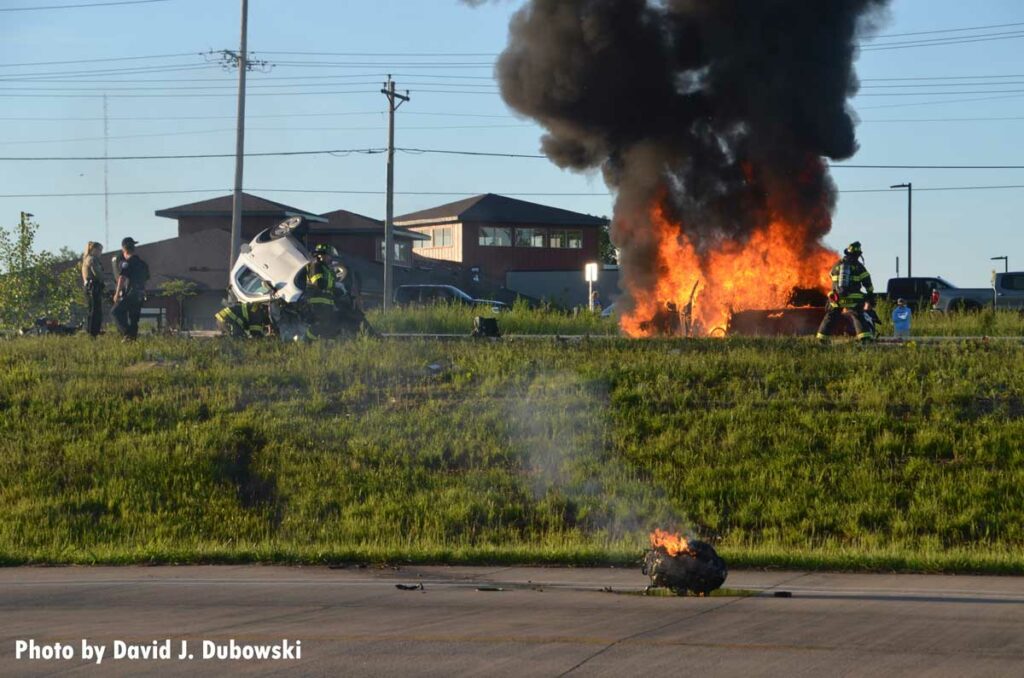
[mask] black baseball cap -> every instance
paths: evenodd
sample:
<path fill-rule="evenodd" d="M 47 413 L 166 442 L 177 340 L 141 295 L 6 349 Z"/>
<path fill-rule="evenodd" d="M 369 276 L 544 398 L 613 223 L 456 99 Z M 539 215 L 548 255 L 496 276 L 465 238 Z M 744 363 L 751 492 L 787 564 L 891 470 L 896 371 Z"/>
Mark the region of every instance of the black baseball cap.
<path fill-rule="evenodd" d="M 134 239 L 130 237 L 125 237 L 121 242 L 121 248 L 134 248 L 138 243 Z"/>

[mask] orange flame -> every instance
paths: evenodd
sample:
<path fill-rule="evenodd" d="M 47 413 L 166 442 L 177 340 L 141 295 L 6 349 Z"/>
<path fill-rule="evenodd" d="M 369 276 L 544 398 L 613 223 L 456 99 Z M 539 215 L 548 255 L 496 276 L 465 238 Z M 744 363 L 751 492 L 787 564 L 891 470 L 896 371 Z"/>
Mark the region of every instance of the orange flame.
<path fill-rule="evenodd" d="M 651 208 L 649 217 L 654 229 L 657 253 L 657 280 L 653 288 L 642 289 L 626 281 L 627 290 L 634 302 L 633 311 L 622 316 L 621 327 L 631 337 L 643 337 L 658 334 L 679 334 L 677 318 L 688 317 L 692 334 L 698 336 L 723 336 L 732 313 L 744 310 L 780 308 L 787 305 L 795 289 L 819 289 L 826 293 L 830 288 L 829 271 L 838 255 L 823 245 L 810 232 L 809 227 L 773 220 L 751 234 L 745 242 L 724 238 L 712 248 L 700 253 L 682 227 L 668 217 L 662 201 L 658 200 Z M 658 320 L 672 315 L 676 329 L 669 331 Z"/>
<path fill-rule="evenodd" d="M 651 548 L 664 550 L 668 555 L 674 557 L 682 553 L 689 553 L 690 549 L 688 541 L 679 535 L 670 533 L 660 529 L 655 529 L 650 536 Z"/>

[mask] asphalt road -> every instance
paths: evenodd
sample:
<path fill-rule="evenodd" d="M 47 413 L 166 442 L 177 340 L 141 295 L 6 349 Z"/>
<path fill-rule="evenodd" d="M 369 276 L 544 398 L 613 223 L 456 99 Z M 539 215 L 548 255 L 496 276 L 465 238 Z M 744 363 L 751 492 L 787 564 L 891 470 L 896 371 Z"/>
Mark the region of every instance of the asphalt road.
<path fill-rule="evenodd" d="M 646 582 L 637 570 L 607 569 L 455 568 L 414 567 L 397 570 L 221 566 L 166 568 L 21 568 L 0 570 L 0 675 L 159 675 L 532 676 L 630 676 L 635 675 L 742 676 L 986 676 L 1024 675 L 1024 579 L 995 577 L 732 572 L 726 586 L 760 592 L 752 597 L 675 598 L 636 595 Z M 265 661 L 201 659 L 203 640 L 226 645 L 230 639 L 247 646 L 301 641 L 301 658 Z M 175 657 L 184 639 L 194 659 L 113 659 L 114 641 L 145 646 L 169 639 Z M 72 644 L 74 659 L 15 659 L 17 641 Z M 82 640 L 106 647 L 102 665 L 80 657 Z M 421 585 L 423 590 L 400 591 L 395 584 Z M 775 591 L 790 591 L 792 598 L 775 597 Z"/>

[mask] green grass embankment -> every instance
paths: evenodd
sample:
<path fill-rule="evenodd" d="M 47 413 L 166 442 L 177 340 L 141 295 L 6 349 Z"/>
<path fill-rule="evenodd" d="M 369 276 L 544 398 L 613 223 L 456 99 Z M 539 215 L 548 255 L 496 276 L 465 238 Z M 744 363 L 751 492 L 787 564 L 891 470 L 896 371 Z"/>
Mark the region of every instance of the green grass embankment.
<path fill-rule="evenodd" d="M 347 344 L 300 345 L 145 339 L 133 345 L 77 338 L 0 341 L 0 562 L 29 563 L 414 561 L 460 563 L 631 563 L 640 555 L 651 526 L 682 526 L 714 541 L 732 565 L 1024 573 L 1024 347 L 977 342 L 929 347 L 822 347 L 801 340 L 597 341 L 568 346 L 551 341 L 497 343 L 358 340 Z"/>
<path fill-rule="evenodd" d="M 945 314 L 931 311 L 919 311 L 914 316 L 912 334 L 918 337 L 968 337 L 979 336 L 1024 337 L 1024 315 L 1020 311 L 987 309 L 975 312 L 957 312 Z M 532 334 L 614 336 L 620 334 L 615 318 L 604 318 L 588 312 L 573 314 L 550 309 L 530 309 L 520 304 L 498 315 L 501 332 L 507 335 Z M 390 333 L 468 334 L 473 327 L 473 317 L 477 315 L 494 316 L 489 308 L 477 308 L 460 305 L 439 305 L 435 306 L 402 308 L 385 315 L 378 310 L 369 313 L 369 321 L 380 331 Z M 878 310 L 882 323 L 880 330 L 883 336 L 891 336 L 893 332 L 891 317 L 892 306 L 882 301 Z"/>

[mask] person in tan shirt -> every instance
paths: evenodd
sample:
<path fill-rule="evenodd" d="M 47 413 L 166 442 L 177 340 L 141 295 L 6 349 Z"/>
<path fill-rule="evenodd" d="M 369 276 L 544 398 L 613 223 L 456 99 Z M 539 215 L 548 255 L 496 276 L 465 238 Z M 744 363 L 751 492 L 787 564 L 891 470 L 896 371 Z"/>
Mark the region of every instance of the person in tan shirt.
<path fill-rule="evenodd" d="M 87 332 L 94 337 L 100 335 L 102 324 L 102 311 L 104 284 L 104 273 L 101 260 L 102 244 L 90 241 L 87 245 L 82 259 L 81 270 L 83 285 L 85 291 L 88 309 Z"/>

